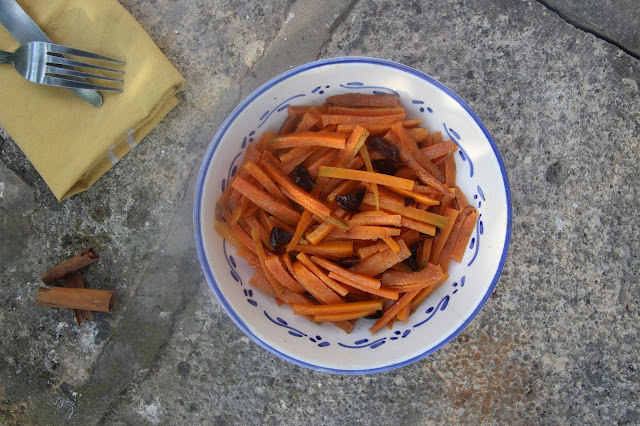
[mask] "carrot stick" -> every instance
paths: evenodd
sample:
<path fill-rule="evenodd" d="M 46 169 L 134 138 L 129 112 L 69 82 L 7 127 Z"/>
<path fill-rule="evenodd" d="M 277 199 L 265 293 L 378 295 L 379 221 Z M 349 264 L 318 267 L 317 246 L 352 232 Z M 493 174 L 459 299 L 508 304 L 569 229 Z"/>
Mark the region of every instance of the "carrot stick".
<path fill-rule="evenodd" d="M 420 290 L 413 290 L 413 291 L 406 293 L 397 301 L 386 310 L 381 318 L 380 317 L 369 330 L 373 333 L 385 325 L 405 306 L 410 303 L 413 298 L 416 297 Z"/>
<path fill-rule="evenodd" d="M 401 226 L 401 220 L 402 216 L 398 214 L 388 214 L 381 212 L 382 214 L 377 215 L 373 216 L 361 216 L 358 214 L 355 215 L 349 220 L 347 222 L 350 227 L 361 225 L 376 225 L 397 226 L 397 227 Z"/>
<path fill-rule="evenodd" d="M 250 200 L 247 198 L 243 196 L 232 212 L 230 220 L 230 224 L 234 224 L 238 222 L 238 221 L 242 216 L 244 212 L 247 208 L 249 204 Z"/>
<path fill-rule="evenodd" d="M 278 132 L 281 135 L 285 135 L 293 133 L 295 130 L 302 117 L 299 115 L 289 115 L 283 122 Z M 264 148 L 270 147 L 270 143 L 266 143 Z"/>
<path fill-rule="evenodd" d="M 411 229 L 424 234 L 431 236 L 436 236 L 436 226 L 429 224 L 413 219 L 402 216 L 401 221 L 401 226 L 407 228 Z"/>
<path fill-rule="evenodd" d="M 469 205 L 462 210 L 458 215 L 452 228 L 449 237 L 445 243 L 439 256 L 436 263 L 442 266 L 443 270 L 447 270 L 451 254 L 460 232 L 463 224 L 467 217 L 475 212 L 475 207 Z"/>
<path fill-rule="evenodd" d="M 461 189 L 457 186 L 455 187 L 456 191 L 456 200 L 458 205 L 458 209 L 460 210 L 464 209 L 467 205 L 469 205 L 468 201 L 465 195 Z"/>
<path fill-rule="evenodd" d="M 371 245 L 359 248 L 356 251 L 360 260 L 362 260 L 379 252 L 379 250 L 377 244 L 371 244 Z"/>
<path fill-rule="evenodd" d="M 376 183 L 382 185 L 395 187 L 410 190 L 414 187 L 414 181 L 384 174 L 380 173 L 333 167 L 325 166 L 320 168 L 318 176 L 342 179 L 349 179 L 364 182 Z"/>
<path fill-rule="evenodd" d="M 411 308 L 410 304 L 407 304 L 405 307 L 400 310 L 396 316 L 396 320 L 405 322 L 407 321 L 410 314 Z"/>
<path fill-rule="evenodd" d="M 366 170 L 371 173 L 375 172 L 374 171 L 371 161 L 366 143 L 362 145 L 359 151 L 365 165 Z M 379 203 L 379 193 L 377 183 L 372 183 L 372 190 L 374 197 L 376 201 L 376 210 L 380 210 Z"/>
<path fill-rule="evenodd" d="M 405 114 L 403 111 L 402 113 L 382 116 L 364 116 L 344 115 L 322 114 L 322 124 L 325 126 L 332 124 L 360 124 L 358 125 L 367 124 L 390 123 L 405 120 Z"/>
<path fill-rule="evenodd" d="M 319 157 L 311 164 L 307 166 L 308 172 L 313 179 L 317 179 L 317 177 L 320 167 L 324 166 L 330 163 L 338 154 L 335 150 L 330 148 L 326 148 L 327 150 L 323 155 Z"/>
<path fill-rule="evenodd" d="M 321 217 L 330 215 L 330 211 L 329 208 L 316 198 L 305 192 L 286 176 L 282 174 L 278 167 L 272 162 L 272 158 L 267 158 L 263 163 L 268 173 L 290 194 L 291 198 L 304 208 Z"/>
<path fill-rule="evenodd" d="M 372 94 L 350 93 L 344 94 L 331 96 L 326 99 L 327 103 L 339 106 L 350 107 L 378 107 L 387 108 L 399 106 L 398 95 L 392 94 Z"/>
<path fill-rule="evenodd" d="M 259 231 L 260 239 L 263 244 L 268 247 L 270 244 L 270 235 L 258 220 L 253 216 L 244 219 L 249 228 L 250 229 L 257 228 Z"/>
<path fill-rule="evenodd" d="M 316 276 L 300 262 L 296 262 L 293 266 L 296 276 L 303 287 L 319 301 L 324 304 L 336 304 L 344 302 L 341 297 L 328 287 L 327 287 L 325 283 Z"/>
<path fill-rule="evenodd" d="M 299 221 L 294 234 L 291 239 L 286 248 L 287 253 L 288 252 L 292 251 L 299 242 L 304 233 L 311 223 L 313 216 L 311 212 L 307 210 L 305 210 L 302 215 L 300 221 Z"/>
<path fill-rule="evenodd" d="M 339 149 L 343 149 L 345 146 L 345 134 L 338 132 L 325 132 L 303 131 L 288 134 L 288 135 L 276 137 L 271 142 L 271 147 L 274 149 L 291 148 L 303 146 L 313 147 L 316 146 L 321 146 Z"/>
<path fill-rule="evenodd" d="M 454 188 L 456 185 L 456 171 L 455 158 L 449 154 L 444 161 L 444 169 L 445 185 L 450 188 Z"/>
<path fill-rule="evenodd" d="M 273 181 L 261 168 L 251 161 L 248 161 L 241 167 L 245 170 L 273 196 L 283 201 L 287 200 L 286 198 L 278 188 Z"/>
<path fill-rule="evenodd" d="M 322 267 L 341 276 L 345 277 L 350 280 L 357 282 L 363 286 L 375 289 L 380 288 L 380 280 L 376 279 L 371 276 L 367 276 L 344 268 L 328 260 L 317 256 L 312 256 L 311 260 Z"/>
<path fill-rule="evenodd" d="M 414 312 L 424 300 L 426 300 L 430 294 L 431 294 L 443 283 L 447 280 L 449 276 L 448 274 L 444 274 L 438 282 L 429 287 L 422 289 L 418 295 L 412 300 L 411 305 L 411 312 Z"/>
<path fill-rule="evenodd" d="M 259 231 L 256 227 L 251 230 L 251 234 L 253 241 L 254 245 L 264 273 L 276 294 L 278 296 L 282 293 L 285 288 L 271 273 L 266 266 L 266 256 L 261 240 L 260 242 Z"/>
<path fill-rule="evenodd" d="M 297 132 L 307 131 L 314 127 L 317 123 L 321 121 L 322 115 L 315 107 L 311 107 L 304 113 L 296 129 L 296 133 Z"/>
<path fill-rule="evenodd" d="M 315 245 L 319 243 L 336 227 L 332 224 L 324 222 L 320 224 L 317 228 L 307 235 L 306 238 L 310 243 Z M 339 208 L 333 212 L 334 216 L 341 219 L 345 217 L 347 213 L 344 209 Z"/>
<path fill-rule="evenodd" d="M 327 114 L 340 115 L 363 116 L 383 116 L 406 113 L 403 107 L 390 107 L 386 108 L 374 107 L 358 108 L 338 106 L 329 106 L 327 110 Z"/>
<path fill-rule="evenodd" d="M 288 288 L 293 292 L 301 294 L 305 292 L 305 288 L 300 285 L 296 280 L 291 277 L 282 264 L 279 257 L 274 255 L 269 255 L 265 260 L 265 264 L 267 268 L 274 278 L 278 280 L 281 284 Z"/>
<path fill-rule="evenodd" d="M 427 267 L 419 271 L 404 272 L 392 270 L 387 271 L 383 273 L 380 279 L 382 284 L 388 287 L 396 286 L 401 287 L 416 284 L 429 283 L 437 279 L 439 279 L 444 272 L 441 267 L 430 263 Z"/>
<path fill-rule="evenodd" d="M 240 176 L 237 176 L 232 182 L 233 187 L 257 205 L 278 218 L 291 225 L 296 224 L 300 219 L 300 215 L 290 207 L 283 203 L 277 200 L 275 200 L 265 193 Z"/>
<path fill-rule="evenodd" d="M 381 238 L 389 247 L 393 252 L 397 254 L 398 253 L 400 252 L 400 248 L 398 244 L 396 243 L 394 239 L 389 236 Z"/>
<path fill-rule="evenodd" d="M 383 309 L 383 305 L 382 301 L 376 300 L 368 300 L 370 301 L 351 302 L 335 304 L 319 305 L 312 305 L 294 304 L 293 308 L 294 314 L 308 314 L 312 315 L 321 314 L 342 313 L 349 312 L 356 312 L 364 310 L 371 310 L 375 311 Z"/>
<path fill-rule="evenodd" d="M 440 234 L 434 237 L 434 240 L 430 255 L 429 261 L 434 264 L 439 263 L 438 260 L 445 244 L 457 220 L 457 218 L 460 212 L 457 209 L 446 208 L 444 214 L 448 219 L 447 226 L 441 230 Z"/>
<path fill-rule="evenodd" d="M 422 193 L 406 190 L 400 188 L 394 187 L 389 187 L 390 190 L 405 197 L 409 197 L 422 204 L 430 206 L 434 206 L 440 204 L 440 202 L 433 198 L 426 195 Z M 415 184 L 414 187 L 415 190 Z"/>
<path fill-rule="evenodd" d="M 407 129 L 407 133 L 411 139 L 417 143 L 422 143 L 427 141 L 430 137 L 430 132 L 426 129 L 422 127 L 417 127 L 415 128 Z"/>
<path fill-rule="evenodd" d="M 368 124 L 360 124 L 360 126 L 364 128 L 372 135 L 382 135 L 388 132 L 391 128 L 391 123 L 372 123 Z M 349 134 L 354 131 L 355 127 L 359 125 L 356 124 L 338 124 L 335 131 L 339 132 Z M 416 119 L 406 120 L 402 121 L 403 127 L 408 128 L 413 128 L 421 124 L 422 120 Z"/>
<path fill-rule="evenodd" d="M 353 320 L 375 314 L 378 311 L 374 310 L 362 310 L 364 311 L 350 312 L 341 313 L 325 314 L 318 314 L 313 317 L 314 321 L 318 322 L 322 322 L 344 320 Z"/>
<path fill-rule="evenodd" d="M 346 296 L 349 290 L 331 278 L 317 267 L 315 263 L 304 253 L 300 252 L 296 257 L 297 260 L 301 262 L 313 273 L 319 278 L 329 287 L 337 293 L 342 296 Z"/>
<path fill-rule="evenodd" d="M 479 214 L 477 211 L 474 211 L 466 218 L 462 224 L 455 243 L 452 249 L 451 255 L 451 259 L 461 262 L 470 238 L 473 231 L 476 225 Z"/>
<path fill-rule="evenodd" d="M 327 195 L 326 200 L 329 202 L 334 201 L 336 195 L 343 195 L 351 192 L 360 186 L 360 182 L 351 180 L 346 180 L 341 183 Z"/>
<path fill-rule="evenodd" d="M 452 141 L 446 141 L 438 144 L 430 145 L 421 149 L 426 158 L 430 160 L 434 160 L 442 156 L 447 155 L 457 150 L 457 145 Z"/>
<path fill-rule="evenodd" d="M 333 240 L 329 241 L 322 241 L 315 245 L 309 244 L 300 244 L 296 245 L 295 250 L 301 252 L 311 255 L 322 256 L 328 256 L 336 258 L 350 257 L 353 253 L 353 241 L 349 240 Z"/>
<path fill-rule="evenodd" d="M 247 247 L 242 244 L 237 249 L 236 255 L 247 261 L 248 265 L 255 269 L 260 268 L 261 266 L 258 257 L 251 251 Z"/>
<path fill-rule="evenodd" d="M 272 297 L 278 297 L 275 291 L 267 279 L 266 276 L 261 268 L 257 268 L 253 276 L 249 279 L 249 283 L 255 287 L 259 289 L 268 295 Z"/>
<path fill-rule="evenodd" d="M 433 242 L 433 238 L 425 238 L 423 244 L 419 257 L 417 262 L 419 267 L 424 269 L 428 263 Z"/>
<path fill-rule="evenodd" d="M 300 146 L 292 149 L 280 156 L 280 162 L 281 160 L 280 168 L 286 175 L 290 174 L 298 165 L 302 164 L 305 160 L 316 152 L 320 147 L 316 147 L 316 148 L 304 146 Z"/>
<path fill-rule="evenodd" d="M 425 169 L 424 166 L 429 164 L 428 160 L 424 161 L 421 163 L 413 157 L 414 151 L 420 151 L 409 138 L 404 128 L 400 123 L 397 122 L 392 125 L 392 130 L 399 141 L 398 147 L 401 159 L 405 162 L 405 164 L 415 171 L 418 176 L 425 184 L 433 187 L 441 193 L 446 195 L 448 192 L 446 188 L 438 179 L 441 175 L 441 174 L 436 167 L 432 165 L 429 169 Z"/>
<path fill-rule="evenodd" d="M 355 226 L 351 226 L 347 231 L 335 229 L 330 232 L 329 237 L 344 239 L 369 240 L 377 240 L 385 237 L 400 236 L 400 230 L 401 229 L 381 226 L 364 226 L 359 225 Z"/>
<path fill-rule="evenodd" d="M 363 285 L 361 281 L 357 281 L 341 275 L 335 273 L 332 271 L 327 275 L 331 278 L 341 282 L 350 287 L 359 291 L 381 297 L 391 300 L 398 300 L 399 294 L 397 291 L 388 289 L 383 287 L 377 289 Z M 353 292 L 350 288 L 350 292 Z"/>
<path fill-rule="evenodd" d="M 405 207 L 405 205 L 384 197 L 380 199 L 380 207 L 385 210 L 401 215 L 405 217 L 418 220 L 442 228 L 446 226 L 447 221 L 446 217 L 417 209 L 409 206 Z M 371 193 L 367 192 L 364 197 L 363 204 L 375 206 L 375 201 Z"/>
<path fill-rule="evenodd" d="M 375 254 L 363 260 L 359 263 L 350 268 L 350 271 L 367 276 L 376 276 L 385 271 L 394 265 L 403 261 L 411 256 L 411 253 L 404 240 L 397 240 L 400 249 L 400 253 L 394 253 L 389 249 L 385 250 L 384 252 Z"/>

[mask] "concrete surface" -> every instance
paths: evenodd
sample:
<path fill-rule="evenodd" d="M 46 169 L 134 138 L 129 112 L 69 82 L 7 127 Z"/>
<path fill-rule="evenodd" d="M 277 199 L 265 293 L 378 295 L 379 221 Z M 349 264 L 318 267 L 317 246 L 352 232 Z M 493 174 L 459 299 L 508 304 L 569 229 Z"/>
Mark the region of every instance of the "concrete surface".
<path fill-rule="evenodd" d="M 453 0 L 438 2 L 269 0 L 262 2 L 204 0 L 189 2 L 125 0 L 121 1 L 188 80 L 179 106 L 132 152 L 88 191 L 59 204 L 9 136 L 0 136 L 0 424 L 297 424 L 566 423 L 640 423 L 639 261 L 639 214 L 640 63 L 637 56 L 639 3 L 503 0 Z M 193 245 L 191 212 L 195 177 L 201 157 L 218 125 L 240 100 L 267 79 L 293 66 L 316 58 L 363 54 L 399 61 L 430 74 L 460 94 L 478 114 L 494 136 L 510 176 L 514 210 L 512 244 L 503 275 L 484 309 L 460 336 L 428 358 L 393 372 L 358 377 L 327 375 L 296 367 L 271 355 L 246 338 L 225 315 L 203 279 Z M 117 291 L 116 309 L 110 314 L 96 314 L 94 320 L 78 328 L 69 312 L 33 306 L 42 271 L 91 245 L 102 257 L 83 274 L 88 285 Z M 594 30 L 585 16 L 597 16 L 606 28 Z"/>

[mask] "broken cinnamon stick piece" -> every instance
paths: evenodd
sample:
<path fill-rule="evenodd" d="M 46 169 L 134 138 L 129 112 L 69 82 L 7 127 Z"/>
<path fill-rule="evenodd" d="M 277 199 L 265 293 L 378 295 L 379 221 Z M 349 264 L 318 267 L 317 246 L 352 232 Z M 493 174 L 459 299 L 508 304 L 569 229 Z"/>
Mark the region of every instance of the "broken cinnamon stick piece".
<path fill-rule="evenodd" d="M 50 288 L 40 287 L 35 305 L 61 308 L 65 308 L 105 312 L 109 312 L 113 304 L 114 292 L 110 290 L 89 289 L 81 288 L 74 288 L 54 287 Z"/>
<path fill-rule="evenodd" d="M 64 283 L 67 288 L 84 288 L 84 284 L 81 273 L 78 271 L 63 278 Z M 90 310 L 73 309 L 74 315 L 78 324 L 80 325 L 87 319 L 92 319 L 92 314 Z"/>
<path fill-rule="evenodd" d="M 42 275 L 41 280 L 46 284 L 50 285 L 68 275 L 98 260 L 99 256 L 92 248 L 88 248 L 81 253 L 71 258 L 63 263 L 52 268 Z"/>

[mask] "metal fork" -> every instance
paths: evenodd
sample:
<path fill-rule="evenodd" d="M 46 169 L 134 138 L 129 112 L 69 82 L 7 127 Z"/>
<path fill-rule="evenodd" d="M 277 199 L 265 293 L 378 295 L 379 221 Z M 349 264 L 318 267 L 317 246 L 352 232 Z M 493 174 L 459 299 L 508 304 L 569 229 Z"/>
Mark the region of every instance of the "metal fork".
<path fill-rule="evenodd" d="M 109 81 L 117 83 L 123 83 L 122 79 L 75 70 L 74 67 L 92 69 L 115 73 L 123 74 L 124 71 L 90 63 L 66 58 L 61 55 L 66 55 L 124 64 L 124 61 L 90 52 L 51 43 L 36 41 L 27 43 L 21 46 L 13 53 L 0 50 L 0 63 L 11 63 L 18 72 L 28 80 L 39 84 L 69 88 L 91 89 L 101 91 L 114 91 L 121 92 L 122 88 L 89 83 L 81 79 L 86 78 Z"/>

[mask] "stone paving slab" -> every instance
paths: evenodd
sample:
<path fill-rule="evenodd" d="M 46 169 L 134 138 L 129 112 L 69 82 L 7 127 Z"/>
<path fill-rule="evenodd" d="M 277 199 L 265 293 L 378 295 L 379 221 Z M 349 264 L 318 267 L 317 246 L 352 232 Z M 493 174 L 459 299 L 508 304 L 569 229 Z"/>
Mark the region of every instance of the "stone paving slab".
<path fill-rule="evenodd" d="M 605 37 L 583 29 L 590 23 L 578 15 L 569 23 L 566 14 L 576 3 L 497 0 L 427 2 L 357 1 L 186 2 L 123 0 L 124 4 L 188 81 L 178 107 L 137 147 L 89 190 L 59 204 L 9 136 L 0 136 L 0 424 L 285 424 L 576 423 L 636 423 L 640 421 L 638 341 L 640 248 L 637 216 L 640 183 L 636 168 L 640 146 L 640 63 L 633 54 L 640 39 L 624 22 L 640 12 L 640 5 L 623 1 L 607 10 L 587 1 L 584 8 L 600 15 L 611 33 Z M 501 152 L 510 178 L 514 213 L 512 243 L 503 275 L 483 310 L 455 340 L 422 361 L 391 372 L 357 377 L 323 374 L 296 367 L 264 351 L 244 335 L 227 317 L 204 281 L 193 245 L 191 212 L 197 168 L 216 128 L 242 98 L 274 75 L 310 60 L 347 55 L 373 56 L 405 63 L 437 78 L 467 101 L 489 128 Z M 91 244 L 102 258 L 84 272 L 86 283 L 117 291 L 116 309 L 78 328 L 70 313 L 33 306 L 41 273 L 46 269 Z"/>

